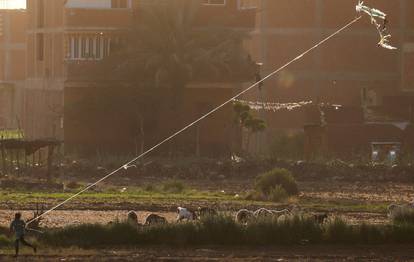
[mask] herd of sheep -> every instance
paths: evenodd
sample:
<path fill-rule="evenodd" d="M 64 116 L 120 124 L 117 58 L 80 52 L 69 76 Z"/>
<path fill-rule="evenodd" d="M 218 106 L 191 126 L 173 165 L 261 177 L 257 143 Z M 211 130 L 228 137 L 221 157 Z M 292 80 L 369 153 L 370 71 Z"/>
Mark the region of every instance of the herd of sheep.
<path fill-rule="evenodd" d="M 260 208 L 254 211 L 246 209 L 241 209 L 236 212 L 234 218 L 237 223 L 243 224 L 247 224 L 252 221 L 263 218 L 270 218 L 275 219 L 279 222 L 283 221 L 293 216 L 305 216 L 312 219 L 318 224 L 322 224 L 328 220 L 328 213 L 317 213 L 305 214 L 297 207 L 290 209 L 284 209 L 276 210 L 264 208 Z M 179 222 L 184 220 L 189 221 L 199 220 L 207 216 L 216 216 L 219 214 L 217 210 L 207 207 L 200 207 L 196 210 L 192 210 L 184 207 L 178 207 L 176 221 Z M 414 212 L 414 204 L 400 205 L 392 204 L 388 206 L 388 217 L 391 219 L 395 218 L 398 214 L 409 212 Z M 166 218 L 158 214 L 150 213 L 145 219 L 143 225 L 147 225 L 164 224 L 168 223 Z M 127 217 L 128 223 L 138 225 L 138 214 L 134 211 L 129 211 Z"/>
<path fill-rule="evenodd" d="M 236 212 L 235 217 L 235 222 L 242 224 L 246 224 L 256 219 L 266 218 L 270 218 L 277 219 L 277 221 L 282 221 L 299 214 L 298 208 L 293 208 L 292 210 L 284 209 L 279 210 L 275 210 L 263 208 L 259 208 L 258 210 L 252 211 L 246 209 L 242 209 Z M 217 210 L 207 207 L 200 207 L 195 211 L 187 208 L 181 207 L 177 207 L 177 216 L 176 221 L 179 222 L 184 220 L 188 221 L 192 221 L 201 219 L 207 216 L 216 216 L 219 214 Z M 145 219 L 143 225 L 167 224 L 167 219 L 162 216 L 157 214 L 151 213 Z M 328 217 L 327 213 L 315 213 L 308 216 L 316 221 L 316 222 L 321 224 L 325 222 Z M 134 225 L 138 225 L 138 217 L 136 211 L 129 211 L 127 217 L 127 222 Z"/>

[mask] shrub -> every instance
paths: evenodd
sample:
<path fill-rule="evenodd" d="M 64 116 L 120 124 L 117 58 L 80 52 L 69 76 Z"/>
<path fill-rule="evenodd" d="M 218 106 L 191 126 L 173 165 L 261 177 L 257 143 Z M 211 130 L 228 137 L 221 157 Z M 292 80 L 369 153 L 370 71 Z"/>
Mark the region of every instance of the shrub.
<path fill-rule="evenodd" d="M 332 243 L 350 243 L 354 240 L 352 227 L 349 225 L 343 220 L 339 218 L 334 218 L 325 225 L 325 239 Z"/>
<path fill-rule="evenodd" d="M 157 190 L 156 186 L 155 186 L 152 184 L 146 184 L 143 189 L 145 190 L 143 191 L 150 192 L 156 192 Z"/>
<path fill-rule="evenodd" d="M 108 245 L 127 245 L 131 242 L 137 242 L 137 228 L 127 223 L 115 223 L 110 225 L 88 224 L 76 226 L 70 226 L 60 229 L 54 231 L 50 231 L 42 235 L 42 240 L 53 246 L 71 246 L 90 247 Z"/>
<path fill-rule="evenodd" d="M 243 230 L 242 225 L 236 223 L 232 216 L 225 215 L 219 215 L 215 216 L 207 216 L 202 218 L 199 224 L 199 232 L 201 239 L 202 244 L 209 244 L 213 243 L 223 245 L 228 245 L 243 244 Z"/>
<path fill-rule="evenodd" d="M 256 179 L 255 187 L 257 191 L 261 192 L 264 196 L 269 196 L 272 190 L 274 190 L 277 186 L 281 186 L 286 192 L 290 196 L 298 194 L 298 187 L 296 182 L 291 172 L 286 169 L 276 168 L 259 176 Z"/>
<path fill-rule="evenodd" d="M 10 245 L 12 244 L 12 240 L 8 238 L 4 235 L 0 235 L 0 246 L 5 246 Z"/>
<path fill-rule="evenodd" d="M 393 222 L 395 224 L 413 224 L 414 226 L 414 208 L 400 208 L 396 210 L 395 210 L 392 216 Z"/>
<path fill-rule="evenodd" d="M 166 192 L 173 193 L 181 193 L 184 191 L 185 187 L 185 186 L 181 181 L 175 180 L 170 180 L 164 183 L 163 182 L 162 190 Z"/>
<path fill-rule="evenodd" d="M 275 159 L 302 159 L 303 155 L 304 143 L 304 133 L 289 134 L 282 132 L 278 132 L 273 135 L 273 140 L 270 145 L 270 152 L 271 156 Z"/>
<path fill-rule="evenodd" d="M 285 189 L 282 186 L 278 185 L 275 188 L 271 189 L 271 190 L 269 194 L 269 200 L 270 200 L 274 202 L 280 202 L 286 200 L 289 196 Z"/>
<path fill-rule="evenodd" d="M 75 181 L 71 181 L 66 184 L 66 188 L 71 189 L 77 189 L 81 187 L 81 185 Z"/>

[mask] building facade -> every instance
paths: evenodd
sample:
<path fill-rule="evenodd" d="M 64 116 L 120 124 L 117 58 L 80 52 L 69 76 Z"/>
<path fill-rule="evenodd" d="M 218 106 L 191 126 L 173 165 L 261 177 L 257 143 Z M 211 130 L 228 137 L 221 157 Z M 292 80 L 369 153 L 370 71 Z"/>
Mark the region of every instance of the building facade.
<path fill-rule="evenodd" d="M 369 17 L 364 17 L 354 25 L 273 77 L 266 81 L 263 88 L 250 93 L 245 98 L 246 100 L 288 103 L 289 102 L 310 101 L 356 107 L 386 107 L 383 111 L 395 110 L 404 112 L 407 118 L 410 104 L 413 105 L 414 89 L 414 59 L 413 55 L 414 29 L 414 2 L 409 0 L 376 0 L 364 2 L 387 13 L 389 21 L 388 27 L 392 35 L 391 42 L 399 50 L 391 51 L 377 47 L 379 36 Z M 267 75 L 297 56 L 346 24 L 356 17 L 355 6 L 357 1 L 339 0 L 302 0 L 298 1 L 280 0 L 258 0 L 251 4 L 258 8 L 256 28 L 248 45 L 256 61 L 263 63 L 262 76 Z M 259 113 L 269 125 L 263 139 L 263 147 L 271 143 L 273 134 L 281 130 L 303 131 L 304 113 L 301 109 L 294 111 L 282 111 L 266 113 Z"/>
<path fill-rule="evenodd" d="M 160 1 L 130 0 L 71 0 L 63 1 L 27 0 L 27 8 L 29 27 L 27 33 L 28 51 L 27 58 L 26 101 L 25 105 L 27 117 L 25 129 L 27 134 L 33 138 L 46 137 L 55 137 L 65 140 L 66 149 L 75 149 L 85 145 L 95 153 L 101 150 L 123 151 L 126 146 L 130 152 L 137 147 L 137 141 L 131 138 L 131 132 L 127 126 L 132 126 L 130 119 L 120 123 L 121 116 L 111 118 L 110 114 L 104 114 L 89 109 L 91 119 L 79 122 L 80 117 L 72 114 L 71 108 L 75 108 L 87 98 L 93 101 L 101 94 L 114 92 L 114 97 L 123 92 L 127 93 L 132 90 L 126 81 L 108 81 L 99 70 L 99 66 L 106 57 L 110 56 L 113 48 L 121 41 L 123 36 L 131 27 L 134 15 L 139 15 L 140 8 L 144 5 L 163 3 Z M 232 17 L 226 26 L 244 29 L 254 27 L 256 11 L 240 8 L 238 0 L 210 1 L 202 0 L 199 14 L 196 20 L 201 27 L 214 14 Z M 240 88 L 239 84 L 212 84 L 208 85 L 196 84 L 187 87 L 184 95 L 189 97 L 190 104 L 183 107 L 188 111 L 196 111 L 205 105 L 207 109 L 222 102 L 233 94 L 234 88 Z M 200 134 L 195 131 L 189 136 L 203 139 L 205 145 L 210 144 L 218 148 L 228 140 L 224 133 L 218 130 L 218 126 L 222 126 L 224 121 L 231 121 L 231 108 L 229 107 L 224 115 L 220 113 L 219 120 L 212 121 L 211 132 L 207 132 L 208 128 L 204 128 Z M 173 130 L 161 126 L 156 130 L 151 131 L 152 135 L 155 131 L 159 134 L 150 139 L 147 131 L 146 146 L 151 145 L 167 135 L 171 134 Z M 171 117 L 160 117 L 160 122 L 173 121 Z M 85 72 L 94 72 L 95 78 L 85 77 Z M 198 114 L 192 115 L 182 120 L 186 122 Z M 113 112 L 119 110 L 114 108 Z"/>
<path fill-rule="evenodd" d="M 266 96 L 281 102 L 290 102 L 294 100 L 310 100 L 348 105 L 361 105 L 361 89 L 372 91 L 372 95 L 377 97 L 376 103 L 381 103 L 381 96 L 398 92 L 410 92 L 414 90 L 413 73 L 413 65 L 414 19 L 411 14 L 414 9 L 414 2 L 407 0 L 388 1 L 384 0 L 376 0 L 368 3 L 388 14 L 389 24 L 389 30 L 392 35 L 391 43 L 399 48 L 395 52 L 379 48 L 376 44 L 379 40 L 378 34 L 368 17 L 363 17 L 363 19 L 298 62 L 292 65 L 274 78 L 267 81 Z M 354 2 L 343 0 L 307 0 L 299 1 L 277 0 L 260 0 L 256 3 L 259 9 L 258 22 L 252 47 L 257 60 L 263 63 L 263 74 L 269 73 L 274 70 L 349 22 L 356 17 Z"/>
<path fill-rule="evenodd" d="M 4 5 L 0 7 L 7 8 L 7 9 L 0 9 L 0 106 L 0 129 L 20 129 L 24 119 L 23 109 L 24 93 L 24 87 L 26 72 L 25 60 L 26 54 L 26 21 L 27 15 L 25 10 L 9 9 L 12 6 Z"/>

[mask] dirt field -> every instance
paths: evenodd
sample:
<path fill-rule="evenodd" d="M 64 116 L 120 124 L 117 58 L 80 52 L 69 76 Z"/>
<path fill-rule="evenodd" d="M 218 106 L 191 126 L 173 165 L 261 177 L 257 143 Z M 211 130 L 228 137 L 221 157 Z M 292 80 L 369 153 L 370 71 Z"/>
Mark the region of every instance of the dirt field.
<path fill-rule="evenodd" d="M 286 205 L 307 206 L 307 211 L 314 212 L 324 211 L 332 215 L 344 217 L 349 223 L 356 224 L 364 223 L 375 224 L 384 224 L 389 222 L 385 208 L 389 203 L 410 203 L 414 196 L 413 184 L 391 183 L 319 183 L 300 183 L 301 194 L 295 202 Z M 142 202 L 138 199 L 124 200 L 113 199 L 103 200 L 97 199 L 90 202 L 82 202 L 79 198 L 62 207 L 64 209 L 55 211 L 46 216 L 41 225 L 48 227 L 58 227 L 83 223 L 106 223 L 117 220 L 123 220 L 128 210 L 134 210 L 138 212 L 140 223 L 151 212 L 155 212 L 166 217 L 170 222 L 174 221 L 176 215 L 173 211 L 177 205 L 204 206 L 213 206 L 222 211 L 231 213 L 240 208 L 256 209 L 258 204 L 226 201 L 219 202 L 202 199 L 192 200 L 182 200 L 164 199 L 158 202 Z M 227 191 L 231 190 L 233 194 L 241 193 L 248 186 L 243 182 L 232 181 L 227 184 L 223 183 L 217 184 L 211 181 L 193 181 L 191 187 L 196 189 L 207 188 L 214 188 Z M 32 203 L 16 205 L 11 201 L 4 201 L 0 209 L 0 226 L 7 226 L 15 210 L 29 210 L 34 207 Z M 56 204 L 59 200 L 50 198 L 45 200 L 49 206 Z M 23 216 L 28 218 L 32 216 L 32 211 L 24 211 Z M 278 208 L 277 203 L 273 206 L 270 202 L 270 208 Z M 378 205 L 382 209 L 376 208 Z"/>
<path fill-rule="evenodd" d="M 49 215 L 49 214 L 45 216 L 41 223 L 41 226 L 50 228 L 61 227 L 71 225 L 77 225 L 87 223 L 95 223 L 106 224 L 111 221 L 120 221 L 125 220 L 128 210 L 111 211 L 71 210 L 64 211 L 58 210 Z M 369 223 L 370 224 L 385 224 L 389 222 L 386 216 L 387 215 L 375 213 L 337 213 L 332 214 L 343 217 L 351 224 Z M 14 211 L 8 210 L 0 210 L 0 226 L 7 227 L 14 215 Z M 165 217 L 171 223 L 175 222 L 176 214 L 172 212 L 155 212 L 158 214 Z M 152 212 L 146 211 L 138 211 L 139 222 L 142 223 L 145 221 L 145 217 Z M 23 211 L 23 217 L 31 217 L 31 211 Z"/>
<path fill-rule="evenodd" d="M 19 261 L 178 261 L 253 261 L 360 261 L 414 261 L 414 246 L 365 246 L 353 247 L 331 246 L 297 246 L 295 247 L 286 247 L 230 248 L 225 249 L 221 248 L 208 247 L 191 249 L 169 248 L 164 247 L 160 248 L 152 248 L 128 250 L 116 249 L 94 250 L 40 250 L 35 257 L 26 249 Z M 10 255 L 6 255 L 0 250 L 0 261 L 16 261 Z"/>

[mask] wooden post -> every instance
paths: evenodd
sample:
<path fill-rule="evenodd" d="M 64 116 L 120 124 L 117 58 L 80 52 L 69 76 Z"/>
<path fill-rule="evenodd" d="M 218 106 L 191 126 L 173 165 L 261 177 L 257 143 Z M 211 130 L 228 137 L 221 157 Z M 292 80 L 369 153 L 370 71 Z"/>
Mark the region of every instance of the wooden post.
<path fill-rule="evenodd" d="M 36 163 L 35 158 L 35 153 L 37 152 L 33 152 L 32 155 L 32 168 L 36 167 L 35 166 L 35 161 Z"/>
<path fill-rule="evenodd" d="M 47 166 L 47 181 L 49 182 L 51 181 L 51 177 L 53 161 L 53 155 L 55 147 L 54 145 L 49 145 L 48 148 Z"/>
<path fill-rule="evenodd" d="M 42 165 L 42 150 L 41 147 L 38 151 L 38 164 L 40 168 Z"/>
<path fill-rule="evenodd" d="M 14 173 L 13 166 L 14 166 L 13 161 L 13 151 L 12 149 L 8 149 L 10 150 L 6 150 L 8 151 L 7 154 L 9 157 L 9 164 L 8 168 L 10 173 Z"/>
<path fill-rule="evenodd" d="M 2 165 L 3 175 L 6 175 L 7 173 L 6 159 L 6 155 L 3 143 L 1 146 Z"/>
<path fill-rule="evenodd" d="M 25 172 L 27 172 L 28 166 L 28 160 L 27 156 L 26 149 L 22 152 L 24 152 L 24 164 Z"/>
<path fill-rule="evenodd" d="M 16 160 L 17 162 L 18 174 L 22 173 L 21 172 L 20 157 L 20 149 L 17 149 L 16 152 Z"/>

